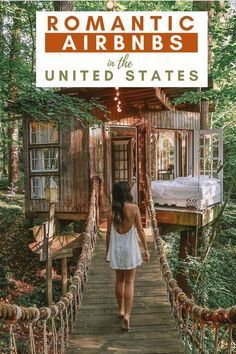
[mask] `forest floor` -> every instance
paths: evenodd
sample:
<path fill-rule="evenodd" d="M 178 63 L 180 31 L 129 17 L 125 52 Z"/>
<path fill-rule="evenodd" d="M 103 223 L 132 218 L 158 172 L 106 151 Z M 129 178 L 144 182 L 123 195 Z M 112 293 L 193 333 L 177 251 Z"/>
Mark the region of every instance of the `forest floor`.
<path fill-rule="evenodd" d="M 39 261 L 39 255 L 34 253 L 29 249 L 28 245 L 34 241 L 33 234 L 31 230 L 32 222 L 24 218 L 24 195 L 20 194 L 11 196 L 0 190 L 0 280 L 0 300 L 12 302 L 25 306 L 40 305 L 44 305 L 46 301 L 45 263 Z M 61 278 L 59 272 L 59 266 L 58 261 L 55 261 L 53 270 L 54 294 L 54 298 L 58 299 L 60 295 Z"/>
<path fill-rule="evenodd" d="M 29 229 L 33 226 L 32 221 L 25 219 L 24 214 L 24 194 L 17 194 L 12 196 L 0 190 L 0 301 L 14 303 L 24 306 L 42 306 L 46 305 L 46 299 L 45 262 L 39 262 L 39 254 L 34 253 L 29 249 L 28 245 L 34 241 L 33 232 Z M 53 297 L 54 301 L 58 301 L 61 295 L 61 286 L 60 261 L 57 260 L 53 262 Z M 0 323 L 0 349 L 1 354 L 8 353 L 8 345 L 9 342 L 8 331 L 6 324 Z M 25 347 L 21 347 L 23 342 L 18 339 L 24 337 L 24 332 L 19 325 L 16 329 L 17 344 L 19 347 L 19 353 L 26 353 Z M 68 270 L 69 276 L 74 272 L 76 264 L 76 259 L 71 259 L 68 263 Z M 36 219 L 36 223 L 41 221 Z"/>

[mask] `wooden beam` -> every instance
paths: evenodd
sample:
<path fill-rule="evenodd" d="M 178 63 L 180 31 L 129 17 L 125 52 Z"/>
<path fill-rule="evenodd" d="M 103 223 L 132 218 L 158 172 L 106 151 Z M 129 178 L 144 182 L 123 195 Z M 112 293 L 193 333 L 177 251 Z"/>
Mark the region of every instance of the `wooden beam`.
<path fill-rule="evenodd" d="M 52 259 L 54 260 L 58 259 L 69 258 L 73 257 L 73 248 L 68 248 L 66 249 L 62 249 L 58 251 L 53 252 L 52 255 Z"/>
<path fill-rule="evenodd" d="M 155 92 L 156 96 L 165 108 L 166 108 L 171 111 L 174 111 L 175 109 L 175 107 L 171 102 L 167 96 L 161 88 L 155 88 Z"/>
<path fill-rule="evenodd" d="M 191 212 L 187 210 L 179 210 L 179 208 L 160 207 L 156 207 L 156 215 L 158 223 L 162 225 L 169 225 L 184 226 L 203 227 L 214 221 L 219 214 L 222 206 L 223 205 L 219 204 L 212 207 L 205 208 L 204 212 Z"/>
<path fill-rule="evenodd" d="M 202 225 L 202 214 L 200 213 L 192 213 L 187 211 L 176 211 L 172 208 L 164 209 L 166 210 L 161 210 L 157 207 L 157 219 L 158 223 L 163 224 L 167 224 L 187 226 L 195 226 L 201 227 Z"/>
<path fill-rule="evenodd" d="M 55 216 L 56 216 L 57 219 L 64 220 L 70 220 L 74 221 L 81 220 L 87 220 L 88 214 L 89 213 L 85 213 L 75 212 L 76 213 L 70 212 L 56 212 Z M 25 217 L 28 218 L 33 218 L 40 217 L 45 218 L 48 214 L 47 212 L 43 212 L 39 211 L 40 212 L 35 211 L 35 212 L 34 212 L 29 211 L 25 212 Z"/>

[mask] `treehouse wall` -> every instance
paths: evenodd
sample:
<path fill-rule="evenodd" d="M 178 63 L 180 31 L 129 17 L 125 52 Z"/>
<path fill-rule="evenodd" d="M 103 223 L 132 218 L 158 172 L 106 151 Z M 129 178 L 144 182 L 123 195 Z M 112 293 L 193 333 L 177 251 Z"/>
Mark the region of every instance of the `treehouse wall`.
<path fill-rule="evenodd" d="M 121 126 L 136 126 L 141 123 L 153 128 L 166 129 L 191 130 L 200 130 L 200 113 L 196 112 L 177 111 L 155 110 L 146 110 L 141 113 L 135 115 L 130 112 L 130 115 L 122 116 L 121 114 L 118 119 L 117 115 L 111 117 L 111 124 Z"/>
<path fill-rule="evenodd" d="M 144 114 L 144 119 L 146 124 L 150 127 L 154 128 L 167 129 L 192 130 L 196 130 L 200 129 L 200 113 L 195 112 L 177 111 L 145 111 Z"/>
<path fill-rule="evenodd" d="M 43 196 L 40 197 L 39 188 L 43 194 L 46 183 L 51 175 L 59 186 L 59 201 L 56 208 L 59 218 L 68 219 L 76 219 L 85 218 L 88 211 L 90 180 L 93 175 L 99 175 L 104 178 L 106 200 L 109 202 L 112 184 L 112 171 L 111 134 L 109 125 L 118 126 L 124 131 L 130 126 L 137 127 L 137 175 L 139 182 L 139 192 L 143 189 L 142 184 L 146 172 L 150 172 L 150 132 L 152 128 L 163 129 L 194 130 L 200 128 L 200 117 L 198 113 L 186 112 L 152 111 L 144 111 L 141 115 L 136 113 L 124 114 L 118 120 L 116 116 L 111 117 L 111 121 L 102 126 L 91 129 L 85 128 L 75 119 L 61 125 L 58 130 L 58 137 L 52 127 L 52 123 L 46 122 L 42 131 L 37 132 L 37 121 L 32 128 L 32 119 L 26 117 L 24 121 L 24 139 L 25 147 L 24 151 L 25 171 L 26 216 L 34 216 L 38 213 L 48 211 L 48 204 Z M 37 166 L 37 160 L 40 155 L 44 155 L 44 170 L 40 166 L 32 170 L 32 155 Z M 40 179 L 45 182 L 40 187 Z M 52 166 L 50 168 L 46 167 L 49 162 Z M 32 180 L 35 184 L 32 189 Z M 32 139 L 32 130 L 34 135 Z"/>
<path fill-rule="evenodd" d="M 48 212 L 48 203 L 43 197 L 39 198 L 31 193 L 37 193 L 37 186 L 32 190 L 32 178 L 40 180 L 43 176 L 44 182 L 52 175 L 59 187 L 59 201 L 56 206 L 56 211 L 61 214 L 57 216 L 66 219 L 66 214 L 71 213 L 71 219 L 83 218 L 83 214 L 88 213 L 89 191 L 90 186 L 89 163 L 89 130 L 85 128 L 76 120 L 72 119 L 69 123 L 65 123 L 58 128 L 58 139 L 57 143 L 44 144 L 45 142 L 38 144 L 32 144 L 32 140 L 30 137 L 32 128 L 30 119 L 25 119 L 24 124 L 24 137 L 25 147 L 24 151 L 25 171 L 25 180 L 26 216 L 32 217 L 35 213 Z M 32 171 L 32 159 L 31 155 L 33 150 L 40 149 L 46 151 L 53 148 L 57 151 L 58 166 L 57 170 L 51 171 Z"/>

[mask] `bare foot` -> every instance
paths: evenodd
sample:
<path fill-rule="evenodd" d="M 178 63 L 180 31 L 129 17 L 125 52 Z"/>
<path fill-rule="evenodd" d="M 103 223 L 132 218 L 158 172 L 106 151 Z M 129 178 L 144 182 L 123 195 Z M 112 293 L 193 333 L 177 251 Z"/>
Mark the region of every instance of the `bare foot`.
<path fill-rule="evenodd" d="M 122 328 L 124 330 L 125 330 L 129 331 L 130 329 L 130 319 L 129 315 L 125 315 L 123 319 Z"/>
<path fill-rule="evenodd" d="M 121 311 L 120 310 L 118 317 L 120 319 L 124 319 L 125 315 L 125 313 Z"/>

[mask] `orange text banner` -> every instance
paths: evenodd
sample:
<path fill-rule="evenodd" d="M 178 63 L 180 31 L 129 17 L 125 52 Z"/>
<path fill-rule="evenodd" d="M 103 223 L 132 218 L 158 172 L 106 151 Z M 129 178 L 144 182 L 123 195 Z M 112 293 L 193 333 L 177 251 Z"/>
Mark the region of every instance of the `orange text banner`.
<path fill-rule="evenodd" d="M 157 52 L 174 53 L 178 52 L 183 53 L 193 53 L 198 51 L 198 33 L 141 33 L 143 34 L 125 33 L 120 34 L 114 33 L 70 33 L 72 34 L 64 33 L 45 33 L 45 53 L 54 53 L 91 52 L 105 52 L 109 53 L 120 52 L 138 53 L 143 52 Z"/>

